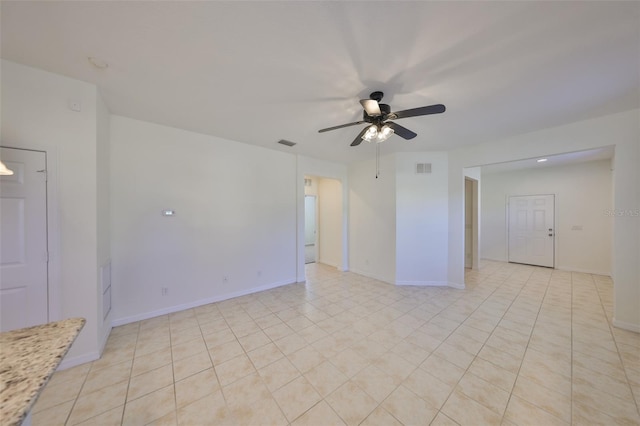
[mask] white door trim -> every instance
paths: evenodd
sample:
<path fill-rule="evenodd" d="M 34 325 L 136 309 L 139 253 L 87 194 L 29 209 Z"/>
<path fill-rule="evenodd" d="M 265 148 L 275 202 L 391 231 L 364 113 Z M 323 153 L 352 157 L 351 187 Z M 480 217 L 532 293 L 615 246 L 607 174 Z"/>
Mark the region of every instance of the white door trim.
<path fill-rule="evenodd" d="M 49 293 L 48 302 L 49 321 L 57 321 L 62 319 L 61 279 L 61 266 L 58 203 L 59 178 L 58 177 L 58 151 L 56 147 L 34 144 L 27 147 L 22 146 L 9 142 L 3 141 L 0 145 L 0 147 L 24 150 L 29 151 L 37 151 L 46 153 L 47 177 L 47 246 L 49 257 L 49 261 L 47 270 L 48 276 L 48 289 Z"/>

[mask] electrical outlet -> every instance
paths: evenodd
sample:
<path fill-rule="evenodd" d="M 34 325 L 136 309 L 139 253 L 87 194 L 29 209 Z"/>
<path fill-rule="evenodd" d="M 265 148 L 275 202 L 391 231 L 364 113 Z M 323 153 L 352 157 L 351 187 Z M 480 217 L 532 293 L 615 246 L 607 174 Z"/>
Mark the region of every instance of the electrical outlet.
<path fill-rule="evenodd" d="M 81 102 L 78 100 L 69 100 L 69 104 L 68 105 L 70 110 L 77 112 L 81 112 L 82 108 Z"/>
<path fill-rule="evenodd" d="M 162 286 L 161 291 L 162 296 L 167 296 L 168 294 L 168 289 L 167 287 L 163 287 Z"/>
<path fill-rule="evenodd" d="M 224 283 L 228 283 L 229 280 L 228 275 L 227 277 L 226 275 L 222 277 L 222 282 Z"/>

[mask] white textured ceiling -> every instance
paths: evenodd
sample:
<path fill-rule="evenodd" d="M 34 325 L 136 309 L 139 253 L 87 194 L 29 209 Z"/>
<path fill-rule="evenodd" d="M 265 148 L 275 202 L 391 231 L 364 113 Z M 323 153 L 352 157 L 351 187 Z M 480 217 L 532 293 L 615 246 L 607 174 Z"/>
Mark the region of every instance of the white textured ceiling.
<path fill-rule="evenodd" d="M 638 107 L 640 103 L 640 2 L 631 2 L 277 2 L 129 2 L 1 2 L 1 53 L 3 58 L 97 84 L 112 113 L 186 129 L 243 142 L 345 163 L 374 155 L 373 145 L 348 146 L 360 129 L 356 126 L 318 135 L 318 129 L 361 119 L 360 100 L 376 89 L 384 91 L 393 111 L 438 103 L 447 105 L 445 114 L 404 119 L 398 122 L 419 134 L 409 143 L 395 135 L 382 145 L 382 152 L 450 149 Z M 101 58 L 110 64 L 106 70 L 95 69 L 86 59 L 90 56 Z M 295 141 L 298 145 L 290 149 L 275 144 L 280 139 Z"/>
<path fill-rule="evenodd" d="M 549 156 L 532 158 L 509 162 L 491 164 L 482 166 L 482 174 L 510 172 L 518 170 L 529 169 L 543 169 L 551 167 L 557 167 L 593 161 L 610 160 L 614 157 L 614 146 L 606 146 L 600 148 L 566 153 Z M 547 159 L 543 162 L 538 162 L 538 159 Z"/>

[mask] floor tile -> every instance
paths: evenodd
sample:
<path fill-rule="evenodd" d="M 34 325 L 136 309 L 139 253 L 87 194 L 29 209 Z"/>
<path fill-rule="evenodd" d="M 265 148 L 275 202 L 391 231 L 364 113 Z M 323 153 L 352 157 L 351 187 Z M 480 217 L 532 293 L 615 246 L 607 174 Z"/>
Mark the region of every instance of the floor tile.
<path fill-rule="evenodd" d="M 113 408 L 94 417 L 88 419 L 82 422 L 77 424 L 81 426 L 99 425 L 102 426 L 116 426 L 121 425 L 123 415 L 124 405 L 117 407 Z M 51 425 L 55 424 L 49 420 L 45 424 Z M 67 422 L 68 425 L 72 424 L 71 422 Z"/>
<path fill-rule="evenodd" d="M 426 424 L 441 425 L 464 424 L 538 425 L 543 424 L 640 424 L 637 406 L 640 401 L 640 335 L 613 327 L 613 281 L 606 277 L 483 260 L 480 270 L 466 271 L 467 289 L 395 286 L 320 264 L 306 265 L 307 283 L 294 284 L 113 328 L 100 360 L 55 373 L 33 409 L 33 426 L 84 424 L 89 425 L 144 424 L 148 426 L 226 424 Z"/>
<path fill-rule="evenodd" d="M 268 389 L 273 392 L 297 378 L 301 375 L 297 368 L 285 357 L 283 357 L 273 363 L 261 368 L 258 372 Z"/>
<path fill-rule="evenodd" d="M 402 426 L 402 423 L 390 414 L 390 413 L 380 406 L 379 406 L 360 424 L 363 426 Z"/>
<path fill-rule="evenodd" d="M 131 372 L 132 361 L 126 361 L 128 362 L 121 363 L 100 369 L 91 369 L 82 388 L 82 393 L 89 393 L 112 384 L 118 383 L 129 379 Z"/>
<path fill-rule="evenodd" d="M 296 366 L 296 367 L 301 373 L 305 373 L 323 362 L 327 359 L 310 345 L 288 355 L 287 357 L 292 364 Z"/>
<path fill-rule="evenodd" d="M 402 381 L 402 385 L 425 400 L 430 406 L 439 410 L 448 398 L 454 387 L 453 385 L 445 383 L 428 373 L 422 369 L 416 369 L 406 380 Z"/>
<path fill-rule="evenodd" d="M 133 425 L 147 424 L 155 420 L 176 409 L 175 404 L 175 397 L 174 386 L 172 385 L 165 388 L 153 392 L 135 400 L 126 403 L 124 411 L 123 420 L 122 424 L 126 426 Z"/>
<path fill-rule="evenodd" d="M 323 397 L 327 396 L 343 384 L 347 382 L 349 378 L 328 361 L 325 361 L 303 375 Z"/>
<path fill-rule="evenodd" d="M 200 352 L 200 353 L 173 362 L 173 368 L 174 380 L 178 381 L 197 373 L 203 371 L 212 367 L 212 363 L 208 352 Z"/>
<path fill-rule="evenodd" d="M 461 368 L 441 357 L 434 354 L 432 355 L 420 365 L 420 368 L 444 382 L 452 386 L 456 384 L 464 374 L 465 370 Z"/>
<path fill-rule="evenodd" d="M 173 384 L 174 380 L 172 364 L 147 372 L 131 378 L 129 384 L 127 395 L 127 402 L 138 398 L 144 395 Z"/>
<path fill-rule="evenodd" d="M 462 393 L 460 390 L 456 389 L 451 395 L 443 406 L 441 411 L 450 418 L 461 425 L 476 425 L 480 424 L 487 425 L 500 425 L 502 416 Z"/>
<path fill-rule="evenodd" d="M 175 383 L 175 391 L 177 408 L 183 407 L 199 399 L 220 389 L 220 386 L 213 368 L 210 368 L 194 375 L 188 377 Z"/>
<path fill-rule="evenodd" d="M 232 340 L 221 344 L 217 346 L 213 347 L 209 350 L 209 354 L 211 359 L 216 366 L 226 362 L 240 355 L 245 354 L 245 351 L 239 342 L 235 340 Z"/>
<path fill-rule="evenodd" d="M 232 359 L 215 366 L 215 371 L 218 377 L 220 384 L 224 386 L 242 378 L 256 371 L 255 370 L 254 366 L 246 355 L 242 354 Z"/>
<path fill-rule="evenodd" d="M 77 400 L 69 417 L 69 424 L 76 424 L 103 413 L 111 409 L 124 405 L 126 396 L 128 383 L 125 381 L 116 384 L 103 387 L 93 392 L 81 395 Z"/>
<path fill-rule="evenodd" d="M 341 386 L 325 399 L 328 403 L 343 420 L 348 425 L 358 425 L 377 407 L 378 403 L 371 397 L 361 389 L 353 381 L 349 381 Z"/>
<path fill-rule="evenodd" d="M 395 418 L 405 425 L 418 425 L 429 424 L 433 418 L 437 415 L 438 410 L 430 406 L 422 399 L 403 386 L 399 386 L 396 390 L 385 399 L 381 406 Z"/>
<path fill-rule="evenodd" d="M 165 350 L 162 350 L 139 356 L 134 358 L 131 376 L 136 376 L 169 364 L 172 362 L 171 351 Z"/>
<path fill-rule="evenodd" d="M 75 401 L 71 400 L 66 402 L 32 413 L 32 424 L 39 425 L 37 424 L 46 425 L 65 425 Z M 119 420 L 117 424 L 121 424 Z"/>
<path fill-rule="evenodd" d="M 73 380 L 64 382 L 52 383 L 46 386 L 40 395 L 32 410 L 35 413 L 45 410 L 70 401 L 75 401 L 78 396 L 83 385 L 84 380 L 81 377 Z"/>
<path fill-rule="evenodd" d="M 462 393 L 502 416 L 510 397 L 510 393 L 470 373 L 466 373 L 459 382 L 456 388 Z"/>
<path fill-rule="evenodd" d="M 309 409 L 319 402 L 322 398 L 305 378 L 301 376 L 284 386 L 274 392 L 273 395 L 289 422 L 293 421 Z"/>
<path fill-rule="evenodd" d="M 271 394 L 266 386 L 257 372 L 256 372 L 226 386 L 222 388 L 224 396 L 228 406 L 233 410 L 245 406 L 250 406 L 255 401 L 257 401 L 271 398 Z"/>
<path fill-rule="evenodd" d="M 542 409 L 512 394 L 503 418 L 515 424 L 525 426 L 532 425 L 530 426 L 547 425 L 551 426 L 558 425 L 567 425 L 569 424 Z"/>
<path fill-rule="evenodd" d="M 352 379 L 355 383 L 375 400 L 380 403 L 398 386 L 392 377 L 379 368 L 373 365 L 369 365 L 362 370 Z"/>
<path fill-rule="evenodd" d="M 220 391 L 216 391 L 190 403 L 178 409 L 177 414 L 177 418 L 179 426 L 190 426 L 194 425 L 205 426 L 230 425 L 235 423 L 230 412 L 227 407 L 224 399 Z"/>

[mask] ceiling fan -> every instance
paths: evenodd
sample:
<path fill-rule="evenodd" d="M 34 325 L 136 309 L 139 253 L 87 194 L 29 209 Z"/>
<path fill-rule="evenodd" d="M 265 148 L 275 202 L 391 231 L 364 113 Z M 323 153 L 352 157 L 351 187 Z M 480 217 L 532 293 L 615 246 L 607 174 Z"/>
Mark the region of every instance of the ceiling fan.
<path fill-rule="evenodd" d="M 394 133 L 407 140 L 412 139 L 418 135 L 414 132 L 390 120 L 394 120 L 411 117 L 443 113 L 446 109 L 444 105 L 438 104 L 410 109 L 401 111 L 392 112 L 389 105 L 380 103 L 384 95 L 382 91 L 376 91 L 370 94 L 370 99 L 359 100 L 364 109 L 363 114 L 363 120 L 351 123 L 340 125 L 319 130 L 319 133 L 321 133 L 346 127 L 366 123 L 372 124 L 364 128 L 358 135 L 351 144 L 351 146 L 356 146 L 362 143 L 363 139 L 369 142 L 382 142 L 390 137 Z"/>

